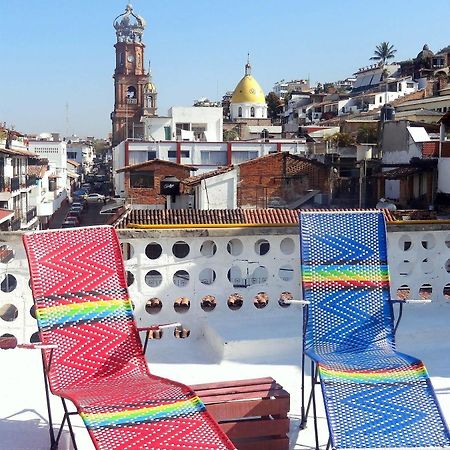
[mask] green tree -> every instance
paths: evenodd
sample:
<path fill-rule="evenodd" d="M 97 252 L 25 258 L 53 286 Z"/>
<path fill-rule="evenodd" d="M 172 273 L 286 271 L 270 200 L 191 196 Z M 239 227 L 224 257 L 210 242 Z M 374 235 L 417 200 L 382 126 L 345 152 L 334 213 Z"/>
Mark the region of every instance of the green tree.
<path fill-rule="evenodd" d="M 338 132 L 334 134 L 325 138 L 325 142 L 326 141 L 332 144 L 333 146 L 338 147 L 346 147 L 353 146 L 356 142 L 354 138 L 350 133 L 342 132 Z"/>
<path fill-rule="evenodd" d="M 281 99 L 273 92 L 269 92 L 266 96 L 265 100 L 268 108 L 268 117 L 272 119 L 272 120 L 277 119 L 280 113 L 283 103 Z"/>
<path fill-rule="evenodd" d="M 388 42 L 384 41 L 375 47 L 374 55 L 369 59 L 378 61 L 383 65 L 385 65 L 388 60 L 394 58 L 395 54 L 397 51 L 394 47 L 393 45 Z"/>
<path fill-rule="evenodd" d="M 236 129 L 232 129 L 228 130 L 225 130 L 223 133 L 223 140 L 226 141 L 233 141 L 238 139 L 239 135 L 239 134 Z"/>
<path fill-rule="evenodd" d="M 376 129 L 365 124 L 360 127 L 359 128 L 357 132 L 357 142 L 360 143 L 377 143 L 378 136 L 377 129 Z"/>

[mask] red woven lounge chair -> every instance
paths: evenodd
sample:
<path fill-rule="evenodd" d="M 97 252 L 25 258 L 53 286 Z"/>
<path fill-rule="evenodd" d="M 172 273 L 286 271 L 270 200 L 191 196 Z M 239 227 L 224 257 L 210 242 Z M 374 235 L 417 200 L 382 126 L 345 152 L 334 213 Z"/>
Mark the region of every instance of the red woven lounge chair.
<path fill-rule="evenodd" d="M 65 412 L 59 432 L 54 433 L 49 407 L 51 448 L 56 450 L 63 426 L 66 421 L 76 450 L 75 438 L 70 419 L 66 398 L 74 403 L 88 430 L 96 449 L 112 450 L 151 449 L 172 450 L 185 449 L 208 450 L 226 450 L 235 448 L 193 391 L 185 385 L 150 374 L 134 319 L 128 292 L 120 245 L 114 229 L 106 226 L 29 233 L 23 237 L 30 268 L 32 288 L 41 340 L 44 346 L 43 355 L 46 384 L 53 394 L 61 398 Z"/>

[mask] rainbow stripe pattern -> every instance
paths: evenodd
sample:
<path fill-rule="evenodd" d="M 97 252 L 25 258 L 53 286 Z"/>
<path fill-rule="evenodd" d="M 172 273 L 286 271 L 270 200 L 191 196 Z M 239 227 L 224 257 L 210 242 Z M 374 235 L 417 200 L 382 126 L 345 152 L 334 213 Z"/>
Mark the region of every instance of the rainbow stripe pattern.
<path fill-rule="evenodd" d="M 389 287 L 389 278 L 388 265 L 366 265 L 362 266 L 354 265 L 316 265 L 312 267 L 308 265 L 302 265 L 303 286 L 308 289 L 312 287 L 317 283 L 323 287 L 332 286 L 335 288 L 340 287 L 347 289 L 353 287 Z"/>
<path fill-rule="evenodd" d="M 40 325 L 44 329 L 49 329 L 64 326 L 69 326 L 91 322 L 99 321 L 107 317 L 121 319 L 125 317 L 132 320 L 133 316 L 131 302 L 123 299 L 112 299 L 106 300 L 87 301 L 70 303 L 56 303 L 51 306 L 36 308 L 36 315 Z"/>
<path fill-rule="evenodd" d="M 416 365 L 406 366 L 399 368 L 388 368 L 381 370 L 365 369 L 367 370 L 344 370 L 335 368 L 321 364 L 319 364 L 319 371 L 321 380 L 325 382 L 359 383 L 364 384 L 389 383 L 404 383 L 421 380 L 426 381 L 428 378 L 428 373 L 423 363 L 420 363 Z"/>
<path fill-rule="evenodd" d="M 91 429 L 96 429 L 104 427 L 114 427 L 120 425 L 132 425 L 154 421 L 173 420 L 180 418 L 186 418 L 205 411 L 205 406 L 196 395 L 191 398 L 169 404 L 163 404 L 155 406 L 150 406 L 132 409 L 110 412 L 93 413 L 83 412 L 80 414 L 87 427 Z"/>

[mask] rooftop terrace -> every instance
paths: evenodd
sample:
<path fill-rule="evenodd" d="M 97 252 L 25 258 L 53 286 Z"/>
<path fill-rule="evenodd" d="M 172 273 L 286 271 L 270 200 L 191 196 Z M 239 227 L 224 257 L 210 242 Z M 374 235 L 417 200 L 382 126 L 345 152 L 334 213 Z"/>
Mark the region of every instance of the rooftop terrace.
<path fill-rule="evenodd" d="M 150 341 L 147 356 L 151 372 L 189 384 L 215 381 L 272 376 L 291 394 L 290 425 L 290 449 L 305 449 L 314 447 L 312 424 L 305 430 L 299 431 L 300 413 L 301 306 L 296 305 L 284 306 L 279 303 L 280 298 L 301 298 L 299 283 L 299 244 L 297 227 L 239 227 L 234 228 L 133 230 L 119 230 L 128 276 L 130 294 L 135 306 L 135 316 L 139 326 L 176 321 L 182 323 L 183 331 L 164 330 L 162 338 Z M 450 343 L 450 225 L 445 223 L 411 225 L 390 224 L 388 234 L 392 297 L 431 298 L 431 304 L 408 303 L 396 337 L 399 350 L 422 359 L 426 364 L 446 419 L 450 423 L 450 364 L 448 358 Z M 2 398 L 0 405 L 0 450 L 48 449 L 47 417 L 39 350 L 0 350 Z M 0 237 L 4 245 L 0 258 L 3 273 L 0 286 L 0 336 L 7 334 L 15 336 L 19 342 L 29 342 L 36 333 L 27 263 L 19 234 L 3 233 Z M 80 449 L 89 450 L 93 448 L 86 430 L 80 419 L 75 417 L 75 429 Z M 328 437 L 324 412 L 320 405 L 319 416 L 320 443 L 325 448 Z M 67 432 L 59 449 L 71 449 Z M 51 400 L 58 409 L 59 404 L 56 398 Z"/>

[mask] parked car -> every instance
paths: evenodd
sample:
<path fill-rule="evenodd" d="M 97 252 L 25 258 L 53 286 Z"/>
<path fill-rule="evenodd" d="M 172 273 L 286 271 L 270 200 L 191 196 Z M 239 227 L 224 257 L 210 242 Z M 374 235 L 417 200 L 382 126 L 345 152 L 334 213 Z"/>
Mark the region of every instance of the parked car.
<path fill-rule="evenodd" d="M 82 208 L 80 207 L 71 207 L 68 213 L 69 214 L 79 217 L 80 216 L 82 212 Z"/>
<path fill-rule="evenodd" d="M 88 202 L 101 202 L 106 200 L 106 199 L 105 195 L 97 193 L 93 193 L 84 197 L 87 201 Z"/>
<path fill-rule="evenodd" d="M 75 227 L 79 226 L 79 221 L 78 224 L 74 217 L 68 217 L 70 218 L 66 218 L 66 220 L 62 223 L 61 227 L 64 228 L 68 228 Z"/>
<path fill-rule="evenodd" d="M 74 213 L 69 211 L 65 219 L 65 221 L 70 221 L 75 223 L 75 226 L 79 226 L 80 224 L 80 218 Z"/>

